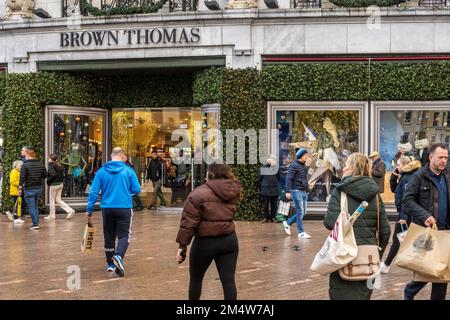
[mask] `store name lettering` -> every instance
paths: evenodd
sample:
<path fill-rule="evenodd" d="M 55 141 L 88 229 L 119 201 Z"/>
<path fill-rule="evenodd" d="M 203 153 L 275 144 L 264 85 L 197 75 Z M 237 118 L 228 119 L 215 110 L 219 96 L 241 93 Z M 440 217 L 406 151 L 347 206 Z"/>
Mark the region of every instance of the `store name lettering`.
<path fill-rule="evenodd" d="M 60 47 L 86 47 L 94 45 L 97 46 L 102 46 L 106 45 L 111 46 L 123 44 L 129 45 L 142 44 L 181 44 L 198 43 L 200 40 L 200 32 L 199 28 L 182 29 L 173 28 L 169 29 L 165 28 L 156 28 L 152 29 L 138 29 L 106 31 L 64 32 L 60 34 Z"/>

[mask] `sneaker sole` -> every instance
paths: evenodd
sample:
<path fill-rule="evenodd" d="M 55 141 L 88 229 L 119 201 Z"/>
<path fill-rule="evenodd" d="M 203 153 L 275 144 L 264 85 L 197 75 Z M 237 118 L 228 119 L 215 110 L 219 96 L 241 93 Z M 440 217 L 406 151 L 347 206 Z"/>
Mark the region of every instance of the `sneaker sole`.
<path fill-rule="evenodd" d="M 125 272 L 124 271 L 123 265 L 114 257 L 112 259 L 114 264 L 116 268 L 115 270 L 116 274 L 122 277 L 123 277 Z"/>

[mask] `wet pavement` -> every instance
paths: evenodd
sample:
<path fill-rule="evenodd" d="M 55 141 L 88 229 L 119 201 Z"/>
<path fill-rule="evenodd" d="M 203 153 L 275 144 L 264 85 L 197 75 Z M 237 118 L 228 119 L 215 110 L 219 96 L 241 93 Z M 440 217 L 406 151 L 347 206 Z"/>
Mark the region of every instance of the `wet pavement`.
<path fill-rule="evenodd" d="M 70 220 L 65 220 L 65 215 L 58 215 L 56 221 L 47 222 L 41 218 L 41 229 L 36 231 L 29 230 L 28 225 L 14 225 L 4 215 L 0 215 L 0 255 L 3 264 L 0 276 L 0 299 L 187 299 L 188 277 L 188 261 L 179 265 L 175 258 L 178 246 L 175 242 L 180 217 L 180 213 L 161 213 L 145 210 L 135 213 L 133 220 L 133 238 L 124 261 L 126 273 L 124 279 L 105 271 L 105 262 L 103 250 L 103 238 L 100 212 L 94 213 L 94 222 L 97 228 L 93 252 L 89 254 L 82 254 L 80 245 L 85 223 L 84 214 L 78 213 Z M 295 230 L 290 237 L 285 234 L 280 224 L 263 224 L 259 222 L 236 222 L 240 248 L 236 278 L 239 299 L 273 299 L 277 300 L 314 299 L 328 299 L 328 279 L 309 270 L 314 255 L 320 248 L 327 234 L 320 221 L 305 221 L 305 229 L 313 238 L 308 240 L 297 240 Z M 412 273 L 393 265 L 389 274 L 381 276 L 380 289 L 374 291 L 372 299 L 398 300 L 402 298 L 402 288 L 412 277 Z M 223 294 L 216 268 L 213 263 L 204 278 L 202 299 L 223 299 Z M 416 298 L 429 299 L 430 287 L 429 283 Z"/>

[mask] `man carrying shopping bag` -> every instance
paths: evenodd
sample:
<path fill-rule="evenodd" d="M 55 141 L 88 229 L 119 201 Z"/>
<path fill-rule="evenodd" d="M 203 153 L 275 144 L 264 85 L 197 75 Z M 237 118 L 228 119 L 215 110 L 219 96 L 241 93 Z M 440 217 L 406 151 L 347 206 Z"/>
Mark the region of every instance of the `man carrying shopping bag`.
<path fill-rule="evenodd" d="M 450 185 L 450 173 L 446 168 L 448 157 L 448 147 L 442 143 L 438 143 L 431 146 L 429 153 L 429 158 L 430 162 L 416 173 L 410 180 L 406 187 L 404 196 L 402 200 L 402 205 L 405 213 L 411 216 L 412 222 L 420 226 L 432 227 L 436 223 L 439 230 L 450 230 L 450 216 L 447 211 L 450 207 L 448 192 L 448 188 Z M 412 300 L 417 293 L 427 284 L 424 282 L 412 281 L 405 286 L 404 293 L 405 300 Z M 445 300 L 447 289 L 447 283 L 432 283 L 431 300 Z"/>

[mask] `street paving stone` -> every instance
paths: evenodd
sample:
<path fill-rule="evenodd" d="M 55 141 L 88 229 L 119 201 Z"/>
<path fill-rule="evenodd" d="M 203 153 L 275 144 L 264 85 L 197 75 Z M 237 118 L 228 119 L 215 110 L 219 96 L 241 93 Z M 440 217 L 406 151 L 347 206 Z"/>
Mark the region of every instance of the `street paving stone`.
<path fill-rule="evenodd" d="M 177 245 L 175 241 L 181 215 L 157 213 L 145 210 L 134 214 L 133 220 L 133 235 L 125 261 L 125 277 L 120 278 L 114 273 L 107 273 L 105 269 L 101 216 L 97 211 L 94 215 L 96 230 L 93 253 L 81 253 L 81 239 L 86 221 L 83 213 L 76 214 L 71 220 L 65 220 L 65 215 L 58 215 L 56 221 L 44 221 L 41 216 L 41 229 L 36 231 L 29 230 L 28 225 L 14 225 L 4 215 L 0 216 L 0 255 L 3 264 L 0 276 L 0 299 L 129 299 L 170 300 L 187 299 L 189 269 L 187 260 L 180 266 L 176 261 Z M 309 270 L 313 258 L 327 236 L 327 232 L 320 221 L 307 221 L 304 228 L 313 238 L 298 240 L 294 225 L 291 236 L 286 235 L 280 223 L 236 222 L 240 250 L 236 275 L 239 300 L 328 300 L 328 279 Z M 393 265 L 389 274 L 381 275 L 380 288 L 374 290 L 372 300 L 402 300 L 402 288 L 412 277 L 412 273 Z M 213 263 L 204 278 L 202 299 L 220 300 L 224 297 L 216 268 Z M 429 283 L 416 297 L 419 301 L 429 299 L 431 287 Z M 81 280 L 78 288 L 73 276 L 79 271 Z"/>

